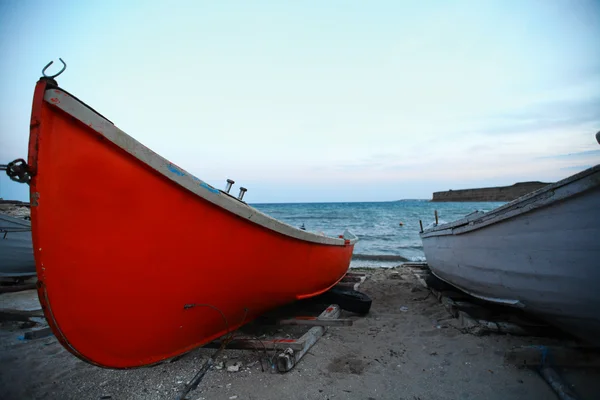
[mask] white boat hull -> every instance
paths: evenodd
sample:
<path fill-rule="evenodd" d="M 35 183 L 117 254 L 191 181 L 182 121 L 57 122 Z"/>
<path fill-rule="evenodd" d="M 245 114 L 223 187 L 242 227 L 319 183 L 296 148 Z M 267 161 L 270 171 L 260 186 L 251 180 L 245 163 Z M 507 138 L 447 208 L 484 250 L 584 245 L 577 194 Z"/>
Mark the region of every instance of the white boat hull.
<path fill-rule="evenodd" d="M 22 219 L 0 214 L 0 278 L 19 278 L 31 276 L 35 276 L 36 272 L 32 246 L 31 225 L 29 221 Z"/>
<path fill-rule="evenodd" d="M 422 234 L 424 250 L 428 264 L 435 275 L 469 294 L 491 301 L 515 306 L 535 314 L 583 339 L 596 344 L 600 343 L 600 165 L 533 193 L 486 214 L 478 214 L 450 224 L 438 226 Z"/>

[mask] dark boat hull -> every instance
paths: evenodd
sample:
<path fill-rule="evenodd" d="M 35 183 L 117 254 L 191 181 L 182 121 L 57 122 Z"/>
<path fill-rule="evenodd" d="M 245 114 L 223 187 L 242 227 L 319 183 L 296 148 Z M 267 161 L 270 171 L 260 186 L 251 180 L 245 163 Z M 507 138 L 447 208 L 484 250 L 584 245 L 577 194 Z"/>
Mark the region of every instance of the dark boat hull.
<path fill-rule="evenodd" d="M 9 216 L 4 214 L 0 214 L 0 278 L 20 278 L 34 276 L 36 273 L 35 263 L 33 253 L 31 231 L 31 223 L 26 220 Z"/>

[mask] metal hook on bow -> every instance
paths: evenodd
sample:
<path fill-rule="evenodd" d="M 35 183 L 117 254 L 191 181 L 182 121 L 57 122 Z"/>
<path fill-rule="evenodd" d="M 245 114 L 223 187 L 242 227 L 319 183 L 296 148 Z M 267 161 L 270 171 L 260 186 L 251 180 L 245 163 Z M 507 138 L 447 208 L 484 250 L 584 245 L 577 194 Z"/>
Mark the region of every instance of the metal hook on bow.
<path fill-rule="evenodd" d="M 46 71 L 53 63 L 53 61 L 51 61 L 43 68 L 42 73 L 44 77 L 53 79 L 57 77 L 64 72 L 67 66 L 65 62 L 61 59 L 63 58 L 59 58 L 59 59 L 63 65 L 62 69 L 57 73 L 53 75 L 48 75 L 47 76 Z"/>

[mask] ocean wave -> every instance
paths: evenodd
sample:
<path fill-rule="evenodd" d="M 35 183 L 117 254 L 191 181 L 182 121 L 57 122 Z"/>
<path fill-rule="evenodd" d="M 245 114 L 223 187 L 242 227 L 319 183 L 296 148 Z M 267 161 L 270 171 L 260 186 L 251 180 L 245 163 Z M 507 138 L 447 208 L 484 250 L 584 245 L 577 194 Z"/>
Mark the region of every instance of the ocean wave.
<path fill-rule="evenodd" d="M 404 245 L 406 246 L 399 245 L 401 246 L 396 246 L 396 248 L 401 249 L 415 249 L 422 250 L 423 248 L 423 246 L 421 245 Z"/>
<path fill-rule="evenodd" d="M 381 261 L 398 261 L 402 262 L 413 261 L 405 257 L 398 255 L 376 254 L 353 254 L 352 259 L 357 260 Z"/>
<path fill-rule="evenodd" d="M 348 217 L 346 216 L 321 216 L 317 215 L 305 216 L 291 216 L 287 215 L 284 217 L 280 219 L 284 220 L 295 221 L 301 220 L 299 221 L 305 220 L 309 221 L 314 220 L 322 221 L 335 220 L 339 220 L 348 219 Z"/>
<path fill-rule="evenodd" d="M 402 238 L 390 238 L 367 236 L 363 236 L 357 235 L 359 239 L 359 243 L 366 243 L 370 244 L 379 242 L 380 243 L 385 242 L 387 243 L 392 242 L 396 243 L 392 246 L 387 244 L 384 246 L 390 248 L 390 250 L 409 249 L 423 250 L 422 244 L 402 244 Z"/>

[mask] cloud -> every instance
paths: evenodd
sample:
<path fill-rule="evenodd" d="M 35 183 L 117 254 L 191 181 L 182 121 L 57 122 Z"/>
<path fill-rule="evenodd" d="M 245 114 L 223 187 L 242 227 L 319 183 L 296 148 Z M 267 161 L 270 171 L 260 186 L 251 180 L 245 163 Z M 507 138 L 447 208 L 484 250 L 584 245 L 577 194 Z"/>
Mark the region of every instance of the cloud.
<path fill-rule="evenodd" d="M 600 150 L 590 150 L 588 151 L 584 151 L 572 153 L 564 154 L 552 155 L 540 157 L 537 158 L 541 159 L 574 159 L 592 157 L 596 156 L 600 157 Z"/>
<path fill-rule="evenodd" d="M 600 95 L 581 99 L 571 99 L 539 102 L 523 107 L 519 110 L 504 112 L 474 121 L 473 125 L 470 129 L 466 129 L 462 133 L 476 132 L 493 135 L 504 134 L 512 134 L 526 132 L 530 133 L 547 129 L 572 128 L 594 124 L 600 127 Z"/>
<path fill-rule="evenodd" d="M 573 166 L 559 168 L 562 170 L 569 171 L 582 171 L 592 167 L 592 165 L 576 165 L 578 166 Z"/>

